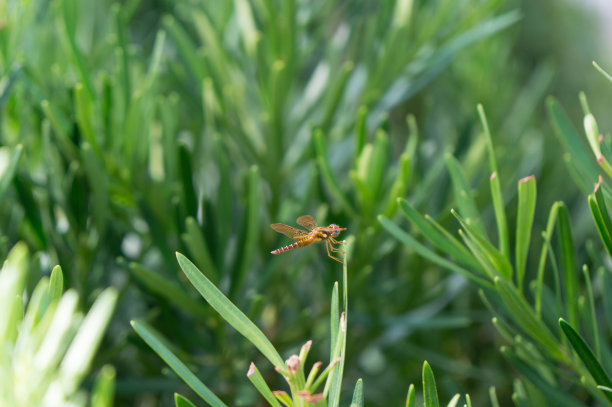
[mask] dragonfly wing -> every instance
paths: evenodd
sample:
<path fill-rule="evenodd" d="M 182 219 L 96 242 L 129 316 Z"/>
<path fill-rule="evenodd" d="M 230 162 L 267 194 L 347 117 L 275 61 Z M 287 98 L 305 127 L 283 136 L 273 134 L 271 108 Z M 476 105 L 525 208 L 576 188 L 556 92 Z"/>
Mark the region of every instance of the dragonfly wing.
<path fill-rule="evenodd" d="M 312 216 L 310 215 L 306 215 L 299 217 L 295 222 L 302 226 L 308 228 L 306 229 L 312 230 L 318 226 L 316 222 Z"/>
<path fill-rule="evenodd" d="M 285 224 L 275 223 L 270 225 L 274 230 L 296 240 L 300 240 L 300 238 L 307 236 L 308 232 L 301 229 L 295 228 Z"/>

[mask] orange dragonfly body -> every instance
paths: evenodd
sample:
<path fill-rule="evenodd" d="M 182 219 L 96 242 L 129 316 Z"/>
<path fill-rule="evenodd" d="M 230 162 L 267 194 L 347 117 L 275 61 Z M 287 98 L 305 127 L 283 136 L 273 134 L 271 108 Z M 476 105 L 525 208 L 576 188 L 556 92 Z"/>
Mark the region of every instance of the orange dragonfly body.
<path fill-rule="evenodd" d="M 282 247 L 271 252 L 273 254 L 280 254 L 294 249 L 300 247 L 304 247 L 320 241 L 325 241 L 327 252 L 329 257 L 343 264 L 343 261 L 333 256 L 332 252 L 336 253 L 344 251 L 332 245 L 335 244 L 344 244 L 344 241 L 339 241 L 335 239 L 341 231 L 347 230 L 335 224 L 331 224 L 326 227 L 318 226 L 312 215 L 305 215 L 297 218 L 296 223 L 308 229 L 309 231 L 292 227 L 281 223 L 276 223 L 269 225 L 275 230 L 297 241 L 289 245 Z"/>

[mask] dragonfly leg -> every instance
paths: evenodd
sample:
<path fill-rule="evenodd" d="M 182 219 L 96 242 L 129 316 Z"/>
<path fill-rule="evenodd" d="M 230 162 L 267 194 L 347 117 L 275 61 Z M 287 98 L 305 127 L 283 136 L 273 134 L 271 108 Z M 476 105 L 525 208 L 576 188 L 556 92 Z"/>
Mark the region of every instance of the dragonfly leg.
<path fill-rule="evenodd" d="M 326 240 L 326 245 L 328 256 L 333 259 L 343 264 L 344 264 L 343 261 L 333 256 L 330 252 L 330 246 L 332 249 L 332 251 L 336 251 L 329 240 Z"/>
<path fill-rule="evenodd" d="M 334 239 L 335 238 L 330 237 L 329 239 L 332 243 L 337 244 L 345 244 L 345 240 L 343 240 L 339 241 Z"/>

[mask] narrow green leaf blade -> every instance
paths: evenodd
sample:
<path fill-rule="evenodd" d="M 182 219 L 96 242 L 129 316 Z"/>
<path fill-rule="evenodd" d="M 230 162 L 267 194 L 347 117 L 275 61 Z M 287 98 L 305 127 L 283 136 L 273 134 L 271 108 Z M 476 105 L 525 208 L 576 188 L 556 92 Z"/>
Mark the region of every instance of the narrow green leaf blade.
<path fill-rule="evenodd" d="M 536 182 L 534 176 L 529 176 L 520 180 L 518 184 L 518 201 L 517 220 L 515 248 L 515 263 L 518 289 L 522 291 L 526 264 L 530 241 L 536 202 Z"/>
<path fill-rule="evenodd" d="M 480 286 L 489 287 L 487 288 L 493 289 L 493 285 L 489 282 L 475 273 L 458 266 L 453 262 L 447 260 L 441 257 L 431 250 L 419 243 L 411 236 L 385 217 L 381 215 L 379 215 L 378 219 L 382 226 L 392 235 L 401 242 L 408 246 L 423 257 L 440 266 L 460 274 L 471 280 Z"/>
<path fill-rule="evenodd" d="M 180 394 L 176 393 L 174 395 L 175 407 L 196 407 L 192 402 L 185 397 Z"/>
<path fill-rule="evenodd" d="M 476 232 L 482 236 L 486 236 L 484 229 L 482 225 L 469 183 L 464 173 L 462 166 L 456 158 L 449 154 L 445 155 L 445 162 L 451 179 L 456 201 L 461 212 L 467 224 L 473 227 Z"/>
<path fill-rule="evenodd" d="M 184 273 L 197 290 L 222 317 L 240 333 L 258 348 L 262 353 L 275 367 L 284 366 L 284 361 L 261 330 L 216 287 L 182 254 L 177 252 L 176 256 L 180 266 Z"/>
<path fill-rule="evenodd" d="M 558 214 L 558 238 L 559 242 L 564 293 L 564 302 L 566 305 L 566 313 L 568 317 L 570 325 L 576 325 L 578 322 L 578 277 L 575 254 L 575 248 L 571 230 L 569 214 L 567 207 L 560 202 Z"/>
<path fill-rule="evenodd" d="M 416 399 L 415 392 L 415 388 L 413 384 L 410 384 L 406 400 L 406 407 L 416 407 L 416 402 L 415 397 Z"/>
<path fill-rule="evenodd" d="M 433 372 L 430 366 L 426 360 L 423 365 L 423 374 L 422 372 L 423 380 L 424 404 L 425 407 L 439 407 L 439 403 L 436 386 L 435 379 Z"/>
<path fill-rule="evenodd" d="M 353 394 L 352 401 L 350 405 L 350 407 L 363 407 L 364 403 L 363 388 L 363 381 L 360 377 L 356 383 L 355 388 Z"/>
<path fill-rule="evenodd" d="M 249 369 L 247 373 L 247 376 L 252 383 L 259 392 L 266 400 L 272 407 L 281 407 L 280 404 L 269 387 L 265 381 L 263 377 L 253 362 L 251 362 Z"/>
<path fill-rule="evenodd" d="M 190 387 L 207 402 L 213 406 L 218 407 L 226 406 L 217 396 L 188 369 L 186 365 L 181 362 L 172 352 L 166 344 L 167 340 L 159 333 L 143 321 L 136 320 L 132 320 L 131 324 L 133 328 L 137 333 L 168 365 L 176 374 L 184 380 L 186 384 Z"/>
<path fill-rule="evenodd" d="M 563 355 L 559 347 L 559 343 L 547 327 L 536 317 L 534 312 L 515 287 L 509 282 L 500 278 L 495 278 L 495 287 L 501 298 L 504 303 L 516 322 L 520 325 L 522 329 L 535 339 L 549 351 L 551 355 L 559 359 L 563 359 Z"/>
<path fill-rule="evenodd" d="M 104 365 L 97 377 L 92 393 L 91 407 L 113 407 L 113 402 L 115 390 L 115 379 L 116 373 L 114 367 L 108 365 Z"/>
<path fill-rule="evenodd" d="M 574 328 L 563 319 L 559 318 L 559 324 L 563 332 L 567 338 L 575 352 L 576 352 L 595 381 L 598 385 L 602 385 L 608 387 L 612 387 L 612 381 L 586 342 Z M 606 395 L 611 402 L 612 400 L 612 394 L 605 392 Z"/>

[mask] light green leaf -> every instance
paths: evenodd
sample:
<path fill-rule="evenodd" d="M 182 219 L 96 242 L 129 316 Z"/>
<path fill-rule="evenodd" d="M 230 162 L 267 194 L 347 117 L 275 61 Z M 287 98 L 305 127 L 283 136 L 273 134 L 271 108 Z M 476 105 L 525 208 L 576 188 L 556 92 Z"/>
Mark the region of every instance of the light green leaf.
<path fill-rule="evenodd" d="M 176 256 L 181 268 L 189 280 L 200 293 L 221 316 L 241 334 L 258 348 L 262 353 L 275 367 L 284 366 L 284 361 L 260 329 L 241 311 L 216 287 L 184 256 L 177 252 Z"/>
<path fill-rule="evenodd" d="M 144 341 L 161 357 L 176 374 L 184 380 L 186 384 L 190 387 L 207 402 L 214 407 L 221 407 L 225 405 L 214 393 L 191 372 L 171 351 L 165 343 L 167 342 L 164 337 L 143 321 L 132 320 L 131 324 L 133 328 Z"/>
<path fill-rule="evenodd" d="M 260 393 L 272 407 L 281 407 L 278 401 L 269 387 L 261 374 L 253 362 L 251 362 L 247 375 L 249 379 Z"/>
<path fill-rule="evenodd" d="M 424 403 L 424 407 L 439 407 L 438 397 L 434 375 L 432 370 L 427 361 L 425 361 L 423 365 L 423 374 L 422 372 L 423 380 Z"/>
<path fill-rule="evenodd" d="M 91 407 L 112 407 L 114 398 L 115 386 L 115 379 L 116 373 L 114 367 L 105 364 L 99 373 L 93 388 L 91 400 Z"/>
<path fill-rule="evenodd" d="M 583 338 L 575 331 L 573 327 L 560 317 L 559 324 L 563 332 L 569 341 L 573 349 L 578 355 L 597 384 L 608 387 L 612 387 L 612 381 Z M 612 402 L 612 393 L 605 392 L 606 397 Z"/>
<path fill-rule="evenodd" d="M 350 405 L 350 407 L 363 407 L 364 403 L 363 388 L 363 381 L 360 377 L 356 383 L 355 388 L 353 394 L 352 401 Z"/>
<path fill-rule="evenodd" d="M 536 182 L 534 176 L 530 176 L 520 180 L 518 184 L 518 198 L 517 221 L 515 247 L 515 263 L 517 278 L 517 285 L 520 291 L 522 291 L 525 272 L 525 268 L 528 254 L 536 202 Z"/>
<path fill-rule="evenodd" d="M 180 394 L 176 393 L 174 394 L 175 406 L 176 407 L 196 407 L 192 402 L 185 397 Z"/>
<path fill-rule="evenodd" d="M 406 407 L 416 407 L 415 392 L 415 388 L 413 384 L 410 384 L 406 400 Z"/>

